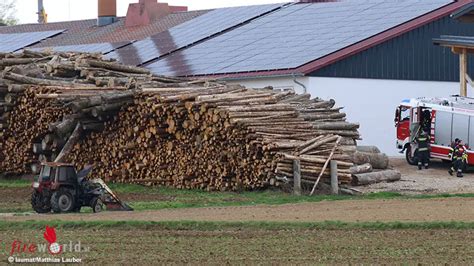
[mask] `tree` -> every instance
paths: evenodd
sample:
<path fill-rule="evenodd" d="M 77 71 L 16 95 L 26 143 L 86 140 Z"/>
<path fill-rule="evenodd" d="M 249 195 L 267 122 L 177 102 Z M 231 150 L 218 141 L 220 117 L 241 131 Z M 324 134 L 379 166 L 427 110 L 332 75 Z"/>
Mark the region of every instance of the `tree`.
<path fill-rule="evenodd" d="M 15 17 L 16 9 L 16 1 L 14 0 L 0 0 L 0 26 L 14 25 L 18 23 L 18 21 Z"/>

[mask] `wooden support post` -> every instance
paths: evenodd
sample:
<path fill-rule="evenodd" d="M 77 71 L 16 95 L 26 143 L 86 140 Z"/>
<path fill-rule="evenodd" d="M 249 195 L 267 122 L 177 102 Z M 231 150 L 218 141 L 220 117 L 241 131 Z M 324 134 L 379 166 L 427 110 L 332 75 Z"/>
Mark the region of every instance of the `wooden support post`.
<path fill-rule="evenodd" d="M 60 153 L 55 159 L 54 162 L 58 163 L 63 161 L 67 155 L 71 152 L 75 144 L 80 140 L 82 129 L 81 123 L 77 123 L 77 124 L 74 130 L 66 143 Z"/>
<path fill-rule="evenodd" d="M 315 183 L 311 192 L 310 191 L 310 195 L 311 197 L 314 193 L 319 182 L 321 178 L 328 166 L 330 161 L 331 161 L 333 156 L 335 152 L 337 147 L 342 139 L 342 138 L 343 137 L 339 136 L 331 152 L 324 165 L 323 166 L 322 170 Z"/>
<path fill-rule="evenodd" d="M 301 194 L 301 167 L 300 160 L 294 160 L 293 163 L 293 167 L 294 185 L 294 193 L 295 195 L 300 196 Z"/>
<path fill-rule="evenodd" d="M 339 193 L 338 174 L 338 170 L 337 161 L 333 160 L 330 163 L 331 184 L 331 191 L 333 195 L 338 195 Z"/>
<path fill-rule="evenodd" d="M 467 52 L 464 48 L 460 54 L 460 96 L 462 96 L 466 97 L 467 95 L 467 81 L 466 77 L 467 71 Z"/>

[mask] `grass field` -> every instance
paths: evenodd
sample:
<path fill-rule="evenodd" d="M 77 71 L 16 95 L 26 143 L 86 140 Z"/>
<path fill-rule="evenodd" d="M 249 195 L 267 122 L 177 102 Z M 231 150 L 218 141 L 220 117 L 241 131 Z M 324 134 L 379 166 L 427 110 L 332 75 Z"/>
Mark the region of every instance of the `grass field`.
<path fill-rule="evenodd" d="M 82 258 L 84 262 L 94 264 L 154 264 L 183 263 L 230 264 L 319 263 L 354 263 L 413 264 L 417 263 L 430 264 L 468 264 L 474 260 L 474 228 L 472 224 L 449 223 L 441 224 L 430 223 L 406 224 L 356 223 L 352 224 L 338 223 L 208 223 L 185 222 L 167 223 L 69 223 L 57 222 L 57 234 L 59 244 L 81 241 L 81 246 L 91 248 L 88 252 L 82 253 L 66 252 L 61 256 Z M 0 223 L 0 239 L 4 247 L 0 251 L 0 263 L 5 262 L 10 253 L 13 241 L 43 243 L 44 224 L 38 223 L 13 224 Z M 29 257 L 23 254 L 13 254 L 19 257 Z"/>
<path fill-rule="evenodd" d="M 474 222 L 458 222 L 454 221 L 438 222 L 340 222 L 336 221 L 318 222 L 218 222 L 179 221 L 163 222 L 139 221 L 98 221 L 94 222 L 74 221 L 43 221 L 8 222 L 0 220 L 0 265 L 6 263 L 15 242 L 45 244 L 43 236 L 46 226 L 56 227 L 58 237 L 57 242 L 63 244 L 81 242 L 82 246 L 91 249 L 84 253 L 66 252 L 61 255 L 66 258 L 79 258 L 87 264 L 144 264 L 299 264 L 447 264 L 471 264 L 474 258 Z M 138 211 L 189 207 L 242 206 L 264 204 L 276 205 L 290 203 L 351 200 L 431 199 L 451 197 L 462 197 L 473 198 L 474 194 L 450 194 L 407 196 L 396 193 L 377 193 L 360 196 L 333 196 L 323 195 L 311 197 L 307 196 L 298 197 L 276 191 L 246 192 L 241 193 L 192 191 L 115 184 L 110 187 Z M 0 212 L 31 212 L 28 199 L 31 190 L 29 181 L 2 181 L 0 183 Z M 47 254 L 24 254 L 13 253 L 14 257 L 25 258 L 39 256 L 52 257 Z"/>
<path fill-rule="evenodd" d="M 324 201 L 370 199 L 384 199 L 407 198 L 421 199 L 432 198 L 459 197 L 474 197 L 474 194 L 448 194 L 408 196 L 397 193 L 385 192 L 376 193 L 360 196 L 336 196 L 330 195 L 302 196 L 296 196 L 278 191 L 261 191 L 236 193 L 232 192 L 209 192 L 197 190 L 182 190 L 160 187 L 145 187 L 137 185 L 113 184 L 110 186 L 121 198 L 132 206 L 136 211 L 145 210 L 154 210 L 172 208 L 207 207 L 242 206 L 264 204 L 274 205 L 292 203 L 317 202 Z M 0 213 L 11 212 L 27 212 L 31 211 L 29 200 L 31 189 L 31 182 L 24 180 L 18 180 L 12 181 L 4 180 L 0 180 L 0 194 L 4 195 L 3 199 L 0 203 Z"/>

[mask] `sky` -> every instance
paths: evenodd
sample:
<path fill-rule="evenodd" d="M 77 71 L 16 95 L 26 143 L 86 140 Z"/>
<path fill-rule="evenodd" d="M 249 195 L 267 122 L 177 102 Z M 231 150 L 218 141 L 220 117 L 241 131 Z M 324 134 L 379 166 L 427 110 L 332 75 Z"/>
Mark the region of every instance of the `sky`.
<path fill-rule="evenodd" d="M 44 4 L 48 17 L 48 22 L 53 22 L 97 18 L 97 0 L 44 0 Z M 286 2 L 281 0 L 208 0 L 161 0 L 158 2 L 166 2 L 171 5 L 181 5 L 188 6 L 190 10 L 196 10 L 224 7 L 263 4 L 282 2 Z M 16 16 L 21 24 L 37 22 L 37 0 L 16 0 Z M 117 10 L 118 16 L 125 16 L 129 3 L 135 3 L 139 0 L 117 0 Z"/>

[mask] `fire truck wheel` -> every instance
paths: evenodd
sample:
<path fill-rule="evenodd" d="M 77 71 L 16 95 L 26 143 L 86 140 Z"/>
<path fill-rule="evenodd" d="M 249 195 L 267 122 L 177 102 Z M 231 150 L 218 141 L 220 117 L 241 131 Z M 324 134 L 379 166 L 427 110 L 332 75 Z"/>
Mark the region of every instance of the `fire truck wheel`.
<path fill-rule="evenodd" d="M 418 161 L 416 157 L 416 152 L 417 152 L 416 150 L 414 156 L 411 155 L 411 148 L 409 145 L 406 150 L 406 159 L 408 163 L 408 164 L 413 165 L 417 165 Z"/>

